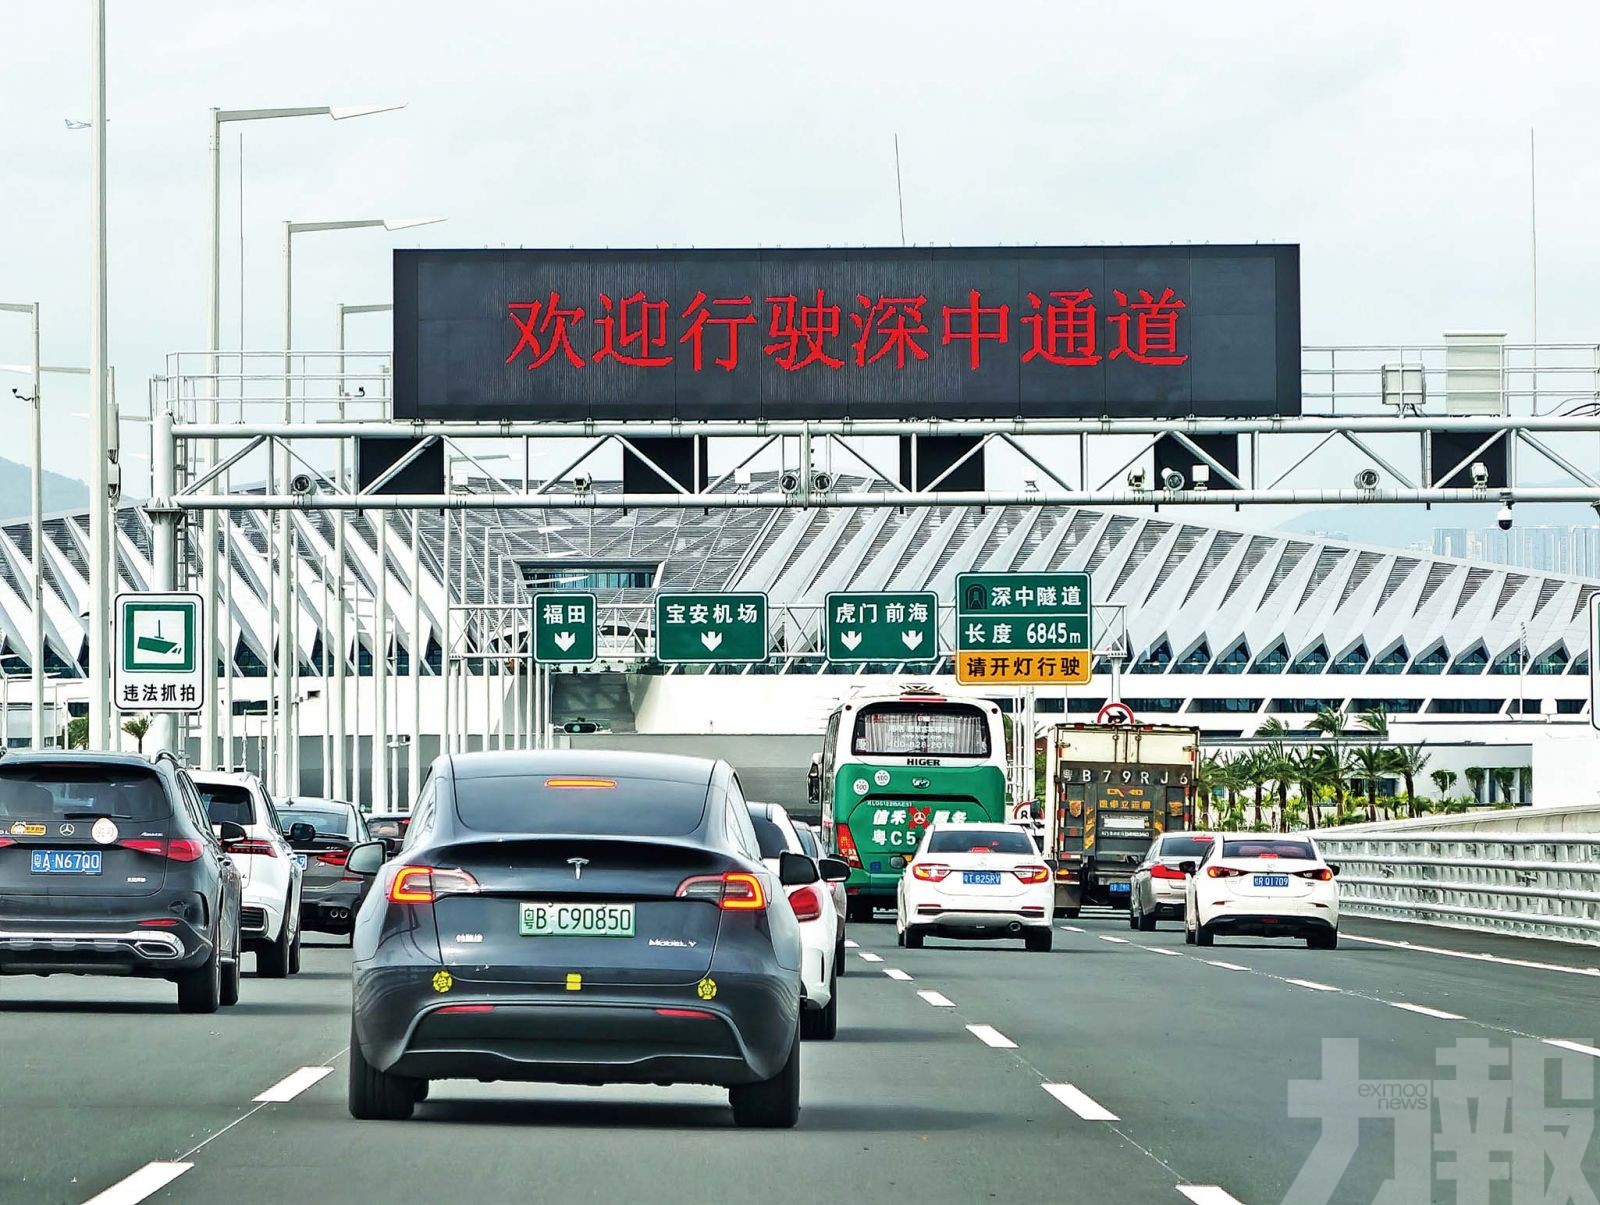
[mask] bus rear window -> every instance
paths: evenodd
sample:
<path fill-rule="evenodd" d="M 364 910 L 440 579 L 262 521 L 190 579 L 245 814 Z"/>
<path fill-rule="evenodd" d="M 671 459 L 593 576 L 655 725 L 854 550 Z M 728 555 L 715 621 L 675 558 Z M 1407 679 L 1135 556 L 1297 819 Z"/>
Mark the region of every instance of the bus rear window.
<path fill-rule="evenodd" d="M 852 746 L 854 755 L 987 757 L 990 751 L 988 726 L 981 710 L 973 706 L 943 702 L 895 702 L 866 705 L 856 718 Z"/>

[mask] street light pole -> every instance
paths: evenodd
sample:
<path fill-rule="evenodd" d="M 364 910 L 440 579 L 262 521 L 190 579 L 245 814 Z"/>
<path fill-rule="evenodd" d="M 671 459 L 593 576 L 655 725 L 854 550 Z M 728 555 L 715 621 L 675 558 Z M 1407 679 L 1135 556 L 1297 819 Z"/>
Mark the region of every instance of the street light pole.
<path fill-rule="evenodd" d="M 102 750 L 111 748 L 110 649 L 112 575 L 115 571 L 112 536 L 115 517 L 110 450 L 108 353 L 106 135 L 106 0 L 90 0 L 92 77 L 91 100 L 91 150 L 90 313 L 90 420 L 91 434 L 89 600 L 89 748 Z"/>
<path fill-rule="evenodd" d="M 30 541 L 32 549 L 31 616 L 32 670 L 31 749 L 43 749 L 42 734 L 44 705 L 45 659 L 44 587 L 41 563 L 43 552 L 42 517 L 42 371 L 40 359 L 40 305 L 35 302 L 24 304 L 0 303 L 0 310 L 29 313 L 31 329 L 31 353 L 29 370 L 31 379 L 30 416 L 31 469 L 30 490 Z"/>
<path fill-rule="evenodd" d="M 214 424 L 219 420 L 219 389 L 221 210 L 221 126 L 230 123 L 326 115 L 336 121 L 402 109 L 402 105 L 318 106 L 232 110 L 210 109 L 209 169 L 208 372 L 205 392 L 207 421 Z M 202 643 L 202 663 L 213 668 L 217 663 L 217 639 L 219 632 L 226 641 L 231 635 L 231 615 L 218 615 L 215 610 L 218 555 L 218 515 L 209 511 L 205 514 L 201 571 L 211 617 L 205 622 Z M 219 727 L 214 692 L 207 692 L 201 716 L 200 767 L 209 768 L 214 762 Z M 217 462 L 218 442 L 206 441 L 204 470 Z M 223 670 L 231 680 L 233 670 L 231 648 Z M 212 483 L 209 489 L 214 493 L 218 484 Z"/>

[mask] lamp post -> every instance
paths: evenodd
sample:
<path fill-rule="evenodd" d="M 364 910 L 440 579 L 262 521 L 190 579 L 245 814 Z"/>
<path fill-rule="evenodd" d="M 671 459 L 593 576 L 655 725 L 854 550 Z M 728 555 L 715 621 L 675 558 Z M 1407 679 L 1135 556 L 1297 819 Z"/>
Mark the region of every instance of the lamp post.
<path fill-rule="evenodd" d="M 27 370 L 31 378 L 31 424 L 30 537 L 33 566 L 31 589 L 32 601 L 31 633 L 33 668 L 31 723 L 32 727 L 31 747 L 36 750 L 43 748 L 41 736 L 44 704 L 44 596 L 41 566 L 42 548 L 42 439 L 41 416 L 42 367 L 40 361 L 40 305 L 35 303 L 0 303 L 0 311 L 29 313 L 31 329 L 31 362 Z"/>
<path fill-rule="evenodd" d="M 91 450 L 89 514 L 90 537 L 88 618 L 89 636 L 89 748 L 111 748 L 111 655 L 110 616 L 112 583 L 116 563 L 112 554 L 115 507 L 112 468 L 109 458 L 111 442 L 108 350 L 106 136 L 106 0 L 91 0 L 91 110 L 90 337 L 89 341 Z"/>
<path fill-rule="evenodd" d="M 278 546 L 280 569 L 276 584 L 279 637 L 275 659 L 282 664 L 284 715 L 275 777 L 279 783 L 287 782 L 297 769 L 297 715 L 295 678 L 298 670 L 298 650 L 289 646 L 285 633 L 292 627 L 290 619 L 297 601 L 293 598 L 290 553 L 292 517 L 287 511 L 279 516 Z M 293 239 L 296 234 L 379 228 L 396 231 L 444 221 L 441 217 L 385 218 L 302 222 L 286 221 L 283 225 L 284 308 L 283 313 L 283 422 L 292 422 L 291 354 L 292 350 Z M 282 470 L 282 492 L 287 493 L 292 470 L 285 455 Z M 274 697 L 272 665 L 269 661 L 269 699 Z M 379 528 L 385 526 L 380 515 Z M 380 555 L 379 570 L 384 566 Z M 273 707 L 269 701 L 269 717 Z M 292 791 L 298 792 L 297 782 Z"/>
<path fill-rule="evenodd" d="M 314 116 L 325 116 L 337 121 L 402 109 L 404 104 L 347 106 L 310 106 L 229 110 L 216 108 L 210 109 L 209 172 L 208 319 L 207 345 L 209 360 L 206 393 L 206 420 L 211 423 L 218 422 L 220 317 L 221 129 L 223 124 Z M 215 602 L 219 517 L 216 511 L 204 513 L 201 569 L 209 603 Z M 218 731 L 216 693 L 207 691 L 202 710 L 199 765 L 204 769 L 213 766 Z M 204 625 L 201 650 L 204 665 L 215 666 L 217 659 L 216 643 L 219 631 L 231 636 L 231 616 L 213 614 Z M 206 468 L 217 462 L 218 450 L 217 440 L 205 442 Z M 232 657 L 230 648 L 226 672 L 232 678 Z"/>

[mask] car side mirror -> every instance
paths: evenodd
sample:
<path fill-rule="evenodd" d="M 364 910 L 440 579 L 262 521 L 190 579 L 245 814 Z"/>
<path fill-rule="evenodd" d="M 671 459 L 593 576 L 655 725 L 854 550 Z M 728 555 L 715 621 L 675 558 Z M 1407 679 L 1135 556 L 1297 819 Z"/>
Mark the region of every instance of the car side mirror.
<path fill-rule="evenodd" d="M 822 858 L 818 864 L 822 880 L 829 883 L 844 882 L 849 878 L 850 866 L 846 861 L 836 858 Z"/>
<path fill-rule="evenodd" d="M 806 855 L 788 851 L 780 853 L 779 864 L 779 881 L 784 887 L 809 885 L 819 881 L 822 877 L 817 863 Z"/>
<path fill-rule="evenodd" d="M 388 855 L 384 843 L 379 839 L 354 846 L 350 851 L 345 864 L 347 873 L 369 878 L 379 872 Z"/>
<path fill-rule="evenodd" d="M 214 825 L 214 833 L 221 842 L 225 844 L 245 840 L 248 836 L 247 830 L 240 824 L 225 821 Z"/>
<path fill-rule="evenodd" d="M 1194 876 L 1197 872 L 1197 863 L 1191 860 L 1186 860 L 1178 864 L 1178 869 L 1186 876 Z"/>
<path fill-rule="evenodd" d="M 1328 868 L 1331 874 L 1336 877 L 1340 874 L 1341 868 L 1339 864 L 1332 863 L 1328 863 Z"/>
<path fill-rule="evenodd" d="M 315 839 L 317 832 L 313 825 L 303 822 L 295 822 L 290 824 L 287 834 L 287 839 L 292 843 L 305 843 Z"/>

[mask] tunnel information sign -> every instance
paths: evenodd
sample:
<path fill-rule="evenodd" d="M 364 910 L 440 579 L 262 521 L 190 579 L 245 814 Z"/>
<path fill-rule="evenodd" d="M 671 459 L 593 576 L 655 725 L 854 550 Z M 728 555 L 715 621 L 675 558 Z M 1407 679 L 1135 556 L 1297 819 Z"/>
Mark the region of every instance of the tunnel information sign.
<path fill-rule="evenodd" d="M 595 595 L 591 593 L 567 591 L 536 592 L 533 597 L 534 660 L 538 664 L 588 664 L 597 660 L 597 628 Z"/>
<path fill-rule="evenodd" d="M 938 607 L 936 595 L 931 592 L 837 592 L 826 595 L 825 646 L 828 659 L 835 662 L 897 662 L 931 660 L 938 655 Z"/>
<path fill-rule="evenodd" d="M 656 614 L 657 659 L 663 663 L 754 663 L 764 661 L 768 656 L 767 596 L 763 593 L 662 593 L 657 595 Z"/>
<path fill-rule="evenodd" d="M 957 576 L 956 677 L 962 684 L 1049 685 L 1087 684 L 1091 679 L 1093 655 L 1091 583 L 1087 573 L 966 573 Z"/>

